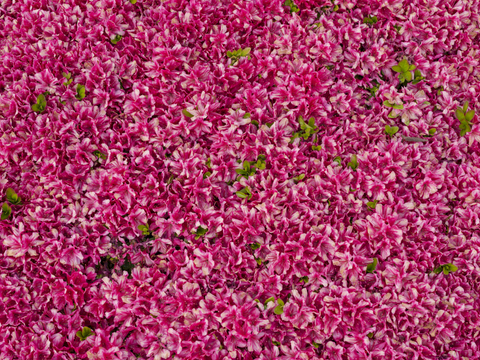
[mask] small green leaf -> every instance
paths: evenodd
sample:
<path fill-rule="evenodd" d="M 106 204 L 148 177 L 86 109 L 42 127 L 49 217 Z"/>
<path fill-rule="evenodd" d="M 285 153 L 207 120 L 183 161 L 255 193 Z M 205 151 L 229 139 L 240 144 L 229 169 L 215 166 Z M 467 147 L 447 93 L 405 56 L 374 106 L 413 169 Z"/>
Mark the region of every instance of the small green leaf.
<path fill-rule="evenodd" d="M 299 116 L 299 119 L 298 119 L 300 126 L 302 130 L 306 128 L 306 124 L 302 116 Z"/>
<path fill-rule="evenodd" d="M 120 35 L 116 35 L 114 39 L 111 40 L 111 43 L 114 45 L 118 43 L 122 38 L 122 36 Z"/>
<path fill-rule="evenodd" d="M 396 133 L 398 132 L 399 128 L 396 126 L 391 127 L 388 125 L 386 125 L 385 128 L 385 133 L 388 135 L 392 136 Z"/>
<path fill-rule="evenodd" d="M 316 343 L 317 342 L 312 342 L 312 346 L 316 347 L 314 348 L 319 348 L 320 344 Z"/>
<path fill-rule="evenodd" d="M 11 215 L 12 211 L 11 207 L 6 203 L 5 202 L 2 206 L 1 220 L 5 220 L 6 219 Z"/>
<path fill-rule="evenodd" d="M 255 125 L 258 129 L 259 125 L 258 121 L 254 120 L 251 120 L 251 124 Z"/>
<path fill-rule="evenodd" d="M 442 266 L 443 272 L 446 276 L 447 275 L 451 272 L 454 272 L 458 270 L 458 267 L 452 264 L 446 264 Z"/>
<path fill-rule="evenodd" d="M 464 136 L 467 133 L 471 131 L 471 127 L 469 123 L 467 121 L 463 120 L 460 125 L 459 127 L 460 129 L 460 136 Z"/>
<path fill-rule="evenodd" d="M 416 65 L 409 65 L 409 66 L 408 70 L 411 71 L 412 71 L 416 69 Z"/>
<path fill-rule="evenodd" d="M 194 115 L 190 113 L 185 109 L 183 109 L 182 112 L 184 115 L 190 118 L 192 118 Z"/>
<path fill-rule="evenodd" d="M 227 51 L 227 57 L 230 58 L 234 55 L 233 54 L 231 51 Z"/>
<path fill-rule="evenodd" d="M 275 298 L 273 297 L 269 297 L 271 298 L 266 299 L 264 303 L 265 308 L 267 307 L 267 303 L 274 301 L 275 301 Z"/>
<path fill-rule="evenodd" d="M 312 150 L 316 151 L 320 151 L 322 148 L 323 147 L 319 145 L 319 146 L 312 145 Z"/>
<path fill-rule="evenodd" d="M 466 121 L 470 122 L 473 118 L 475 114 L 475 111 L 473 110 L 471 110 L 465 113 L 465 117 Z"/>
<path fill-rule="evenodd" d="M 387 100 L 386 99 L 383 103 L 383 105 L 387 106 L 388 107 L 394 107 L 395 104 L 391 103 Z"/>
<path fill-rule="evenodd" d="M 207 158 L 206 164 L 207 168 L 211 169 L 211 158 Z"/>
<path fill-rule="evenodd" d="M 294 180 L 299 181 L 303 180 L 305 178 L 305 174 L 302 174 L 294 178 Z"/>
<path fill-rule="evenodd" d="M 262 259 L 258 258 L 255 258 L 256 261 L 258 265 L 261 265 L 262 263 Z"/>
<path fill-rule="evenodd" d="M 251 49 L 252 48 L 248 47 L 242 50 L 241 51 L 241 56 L 245 57 L 246 56 L 250 53 Z"/>
<path fill-rule="evenodd" d="M 341 157 L 338 156 L 334 158 L 333 161 L 339 163 L 337 164 L 341 165 Z"/>
<path fill-rule="evenodd" d="M 273 122 L 271 123 L 266 123 L 265 125 L 269 128 L 271 128 L 273 126 Z"/>
<path fill-rule="evenodd" d="M 401 66 L 396 65 L 392 67 L 392 70 L 398 73 L 399 73 L 403 72 L 401 68 L 399 67 Z"/>
<path fill-rule="evenodd" d="M 398 65 L 401 69 L 403 73 L 404 72 L 408 71 L 409 67 L 409 66 L 408 62 L 406 58 L 405 58 L 399 62 Z"/>
<path fill-rule="evenodd" d="M 455 114 L 458 120 L 463 121 L 461 120 L 465 120 L 465 115 L 462 109 L 461 108 L 457 108 L 455 112 Z"/>
<path fill-rule="evenodd" d="M 399 81 L 400 83 L 404 83 L 406 80 L 404 74 L 405 73 L 400 73 L 399 76 Z"/>
<path fill-rule="evenodd" d="M 429 135 L 433 136 L 436 132 L 436 129 L 434 128 L 428 130 Z"/>
<path fill-rule="evenodd" d="M 137 226 L 137 228 L 141 231 L 144 236 L 146 236 L 150 235 L 149 227 L 148 223 L 144 225 L 141 225 L 143 224 Z"/>
<path fill-rule="evenodd" d="M 373 273 L 375 271 L 378 261 L 378 259 L 376 258 L 374 258 L 372 263 L 368 264 L 367 267 L 366 272 L 369 273 Z"/>
<path fill-rule="evenodd" d="M 76 98 L 79 100 L 83 100 L 81 99 L 85 98 L 85 86 L 80 84 L 78 84 L 76 89 L 77 93 Z"/>
<path fill-rule="evenodd" d="M 93 333 L 91 329 L 87 327 L 83 327 L 83 329 L 82 330 L 77 332 L 76 335 L 81 341 L 82 341 L 86 340 L 89 336 L 93 335 Z"/>
<path fill-rule="evenodd" d="M 367 335 L 370 339 L 373 338 L 374 334 L 372 333 L 368 333 Z"/>
<path fill-rule="evenodd" d="M 107 156 L 101 152 L 97 150 L 96 150 L 92 153 L 98 158 L 102 158 L 100 159 L 106 160 Z"/>
<path fill-rule="evenodd" d="M 367 202 L 367 206 L 372 209 L 374 209 L 375 208 L 377 203 L 378 203 L 378 200 L 374 200 L 373 202 Z"/>
<path fill-rule="evenodd" d="M 405 71 L 407 72 L 402 73 L 403 77 L 407 80 L 405 81 L 411 81 L 412 79 L 412 73 L 409 71 Z"/>
<path fill-rule="evenodd" d="M 261 301 L 258 299 L 254 299 L 255 302 L 259 303 Z"/>
<path fill-rule="evenodd" d="M 346 165 L 350 167 L 355 171 L 358 167 L 357 157 L 354 153 L 352 156 L 351 154 L 351 159 L 349 163 Z"/>
<path fill-rule="evenodd" d="M 32 106 L 32 110 L 40 113 L 44 111 L 46 107 L 46 99 L 44 94 L 39 94 L 37 98 L 37 103 L 33 105 Z"/>
<path fill-rule="evenodd" d="M 438 274 L 442 272 L 443 266 L 440 266 L 436 268 L 432 271 L 436 274 Z"/>
<path fill-rule="evenodd" d="M 395 118 L 399 115 L 394 111 L 396 110 L 393 110 L 389 113 L 388 118 Z"/>
<path fill-rule="evenodd" d="M 245 113 L 243 117 L 244 118 L 246 119 L 251 117 L 251 114 L 249 113 Z"/>
<path fill-rule="evenodd" d="M 208 232 L 208 228 L 204 228 L 200 226 L 195 232 L 194 232 L 196 236 L 195 237 L 196 241 L 197 240 L 202 236 L 204 235 Z"/>
<path fill-rule="evenodd" d="M 304 282 L 305 284 L 308 283 L 309 279 L 308 276 L 304 276 L 300 278 L 300 282 Z"/>
<path fill-rule="evenodd" d="M 203 179 L 205 179 L 213 174 L 209 171 L 208 171 L 203 175 Z"/>
<path fill-rule="evenodd" d="M 283 311 L 283 306 L 281 305 L 279 305 L 274 308 L 274 312 L 276 315 L 280 315 L 283 314 L 284 310 Z"/>
<path fill-rule="evenodd" d="M 284 306 L 284 304 L 283 300 L 279 299 L 278 298 L 277 303 L 278 305 L 283 306 Z"/>
<path fill-rule="evenodd" d="M 273 341 L 272 339 L 272 343 L 277 346 L 280 346 L 281 344 L 281 343 L 277 341 Z"/>
<path fill-rule="evenodd" d="M 137 2 L 137 0 L 129 0 L 131 4 L 136 4 Z"/>
<path fill-rule="evenodd" d="M 254 244 L 250 244 L 250 247 L 254 250 L 259 249 L 261 246 L 261 244 L 257 243 L 252 243 Z"/>
<path fill-rule="evenodd" d="M 404 108 L 403 104 L 394 104 L 391 106 L 395 109 L 404 109 Z"/>
<path fill-rule="evenodd" d="M 20 204 L 21 200 L 16 193 L 12 188 L 7 188 L 6 193 L 7 201 L 14 205 Z"/>
<path fill-rule="evenodd" d="M 469 101 L 466 101 L 463 107 L 463 112 L 466 113 L 468 109 Z"/>
<path fill-rule="evenodd" d="M 393 25 L 393 27 L 398 31 L 396 32 L 400 32 L 400 31 L 402 27 L 398 25 Z"/>

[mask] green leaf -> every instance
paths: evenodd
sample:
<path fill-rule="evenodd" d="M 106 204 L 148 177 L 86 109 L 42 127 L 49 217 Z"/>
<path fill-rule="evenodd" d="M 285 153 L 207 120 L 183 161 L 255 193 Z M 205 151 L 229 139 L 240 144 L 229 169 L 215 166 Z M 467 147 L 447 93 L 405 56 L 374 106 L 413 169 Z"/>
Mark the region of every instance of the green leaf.
<path fill-rule="evenodd" d="M 457 108 L 455 112 L 455 114 L 458 120 L 463 121 L 461 120 L 465 120 L 465 115 L 462 109 L 461 108 Z"/>
<path fill-rule="evenodd" d="M 46 107 L 46 99 L 44 94 L 39 94 L 37 98 L 37 103 L 33 105 L 32 106 L 32 110 L 40 113 L 44 111 Z"/>
<path fill-rule="evenodd" d="M 412 71 L 416 69 L 416 65 L 410 65 L 408 69 L 410 71 Z"/>
<path fill-rule="evenodd" d="M 388 107 L 394 107 L 395 104 L 391 103 L 387 100 L 386 99 L 383 103 L 383 105 L 387 106 Z"/>
<path fill-rule="evenodd" d="M 402 73 L 403 77 L 407 80 L 405 81 L 411 81 L 412 79 L 412 73 L 409 71 L 405 71 L 407 72 Z"/>
<path fill-rule="evenodd" d="M 341 157 L 338 156 L 334 158 L 333 161 L 339 163 L 337 164 L 341 165 Z"/>
<path fill-rule="evenodd" d="M 227 57 L 230 58 L 234 55 L 233 54 L 231 51 L 227 51 Z"/>
<path fill-rule="evenodd" d="M 273 126 L 273 122 L 271 123 L 266 123 L 265 125 L 269 128 L 271 128 Z"/>
<path fill-rule="evenodd" d="M 404 109 L 404 108 L 403 104 L 393 104 L 392 108 L 393 107 L 395 109 Z"/>
<path fill-rule="evenodd" d="M 145 236 L 147 236 L 151 234 L 149 230 L 149 227 L 148 223 L 144 225 L 142 225 L 142 224 L 137 227 L 141 232 L 142 230 L 142 234 Z"/>
<path fill-rule="evenodd" d="M 5 202 L 2 206 L 2 211 L 0 219 L 3 220 L 7 219 L 10 215 L 11 215 L 12 211 L 11 207 L 6 203 Z"/>
<path fill-rule="evenodd" d="M 194 233 L 196 234 L 195 239 L 198 240 L 201 236 L 205 235 L 208 231 L 208 228 L 204 228 L 200 226 Z"/>
<path fill-rule="evenodd" d="M 203 175 L 203 179 L 205 179 L 213 174 L 209 171 L 208 171 Z"/>
<path fill-rule="evenodd" d="M 101 152 L 97 150 L 96 150 L 92 153 L 98 158 L 102 158 L 100 159 L 106 160 L 107 156 Z"/>
<path fill-rule="evenodd" d="M 466 113 L 468 109 L 469 101 L 466 101 L 463 107 L 463 112 Z"/>
<path fill-rule="evenodd" d="M 112 42 L 111 43 L 114 45 L 118 43 L 122 38 L 122 36 L 120 35 L 116 35 L 114 39 L 110 41 Z"/>
<path fill-rule="evenodd" d="M 436 132 L 436 129 L 434 128 L 428 130 L 429 135 L 433 136 Z"/>
<path fill-rule="evenodd" d="M 249 113 L 245 113 L 243 117 L 244 118 L 246 119 L 251 117 L 251 114 Z"/>
<path fill-rule="evenodd" d="M 284 310 L 283 311 L 283 306 L 279 305 L 275 307 L 274 312 L 276 315 L 280 315 L 283 314 Z"/>
<path fill-rule="evenodd" d="M 372 333 L 368 333 L 367 335 L 370 339 L 373 338 L 374 334 Z"/>
<path fill-rule="evenodd" d="M 392 67 L 392 70 L 398 73 L 401 73 L 402 72 L 402 68 L 401 70 L 400 66 L 396 65 Z"/>
<path fill-rule="evenodd" d="M 374 209 L 375 208 L 377 203 L 378 203 L 378 200 L 374 200 L 373 202 L 367 202 L 367 206 L 372 209 Z"/>
<path fill-rule="evenodd" d="M 312 150 L 316 151 L 320 151 L 322 148 L 323 147 L 319 145 L 319 146 L 312 145 Z"/>
<path fill-rule="evenodd" d="M 473 118 L 475 114 L 475 111 L 473 110 L 469 110 L 471 111 L 466 112 L 465 117 L 466 121 L 470 122 Z"/>
<path fill-rule="evenodd" d="M 268 303 L 276 300 L 275 299 L 274 297 L 269 297 L 271 298 L 266 299 L 264 303 L 264 307 L 266 310 L 267 304 Z"/>
<path fill-rule="evenodd" d="M 442 272 L 443 266 L 440 266 L 436 268 L 432 271 L 436 274 L 438 274 Z"/>
<path fill-rule="evenodd" d="M 251 120 L 251 124 L 255 125 L 258 129 L 259 125 L 258 121 L 254 120 Z"/>
<path fill-rule="evenodd" d="M 277 300 L 277 304 L 281 305 L 279 306 L 284 306 L 284 304 L 283 300 L 279 299 Z"/>
<path fill-rule="evenodd" d="M 281 343 L 277 341 L 273 341 L 272 339 L 272 343 L 277 346 L 280 346 L 281 344 Z"/>
<path fill-rule="evenodd" d="M 406 58 L 405 58 L 399 62 L 398 65 L 401 69 L 403 73 L 404 72 L 408 71 L 409 67 L 409 66 L 408 62 Z"/>
<path fill-rule="evenodd" d="M 261 244 L 257 243 L 252 243 L 254 244 L 250 244 L 250 247 L 254 250 L 259 249 L 261 246 Z"/>
<path fill-rule="evenodd" d="M 20 204 L 21 200 L 16 193 L 12 188 L 7 188 L 6 193 L 7 201 L 14 205 Z"/>
<path fill-rule="evenodd" d="M 305 284 L 308 283 L 309 279 L 308 276 L 304 276 L 300 278 L 300 282 L 304 282 Z"/>
<path fill-rule="evenodd" d="M 451 272 L 454 272 L 458 270 L 458 267 L 452 264 L 446 264 L 442 266 L 443 272 L 446 276 L 447 275 Z"/>
<path fill-rule="evenodd" d="M 296 181 L 300 181 L 304 179 L 305 178 L 305 174 L 302 174 L 294 178 Z"/>
<path fill-rule="evenodd" d="M 467 121 L 463 120 L 460 125 L 459 127 L 460 129 L 460 136 L 464 136 L 467 133 L 471 131 L 471 127 L 469 123 Z"/>
<path fill-rule="evenodd" d="M 85 98 L 85 86 L 80 84 L 78 84 L 77 87 L 77 93 L 76 98 L 79 100 L 83 100 L 81 99 Z"/>
<path fill-rule="evenodd" d="M 355 171 L 358 167 L 357 157 L 354 153 L 352 156 L 351 154 L 351 159 L 349 163 L 346 165 L 350 167 Z"/>
<path fill-rule="evenodd" d="M 393 25 L 393 27 L 398 31 L 396 32 L 400 32 L 400 31 L 402 27 L 398 25 Z"/>
<path fill-rule="evenodd" d="M 251 49 L 252 48 L 248 47 L 242 50 L 241 51 L 241 56 L 245 57 L 246 56 L 250 53 Z"/>
<path fill-rule="evenodd" d="M 368 264 L 367 267 L 366 272 L 369 273 L 373 273 L 375 271 L 378 261 L 378 259 L 376 258 L 374 258 L 372 263 Z"/>
<path fill-rule="evenodd" d="M 194 115 L 190 113 L 185 109 L 183 109 L 182 112 L 184 115 L 190 118 L 192 118 Z"/>
<path fill-rule="evenodd" d="M 77 332 L 76 335 L 81 341 L 83 341 L 90 336 L 94 334 L 93 333 L 91 329 L 87 327 L 83 327 L 83 329 L 82 330 Z"/>
<path fill-rule="evenodd" d="M 306 128 L 306 124 L 302 116 L 299 116 L 299 119 L 298 119 L 300 126 L 302 130 Z"/>
<path fill-rule="evenodd" d="M 206 164 L 207 168 L 211 169 L 211 158 L 207 158 Z"/>
<path fill-rule="evenodd" d="M 137 0 L 129 0 L 131 4 L 136 4 Z"/>
<path fill-rule="evenodd" d="M 399 128 L 400 127 L 395 126 L 391 127 L 388 125 L 386 125 L 385 128 L 385 133 L 388 135 L 392 136 L 396 133 L 398 132 Z"/>
<path fill-rule="evenodd" d="M 393 110 L 389 113 L 388 118 L 395 118 L 399 115 Z"/>
<path fill-rule="evenodd" d="M 258 258 L 255 258 L 256 261 L 258 265 L 261 265 L 262 263 L 262 259 Z"/>
<path fill-rule="evenodd" d="M 317 342 L 312 342 L 312 346 L 316 347 L 314 348 L 319 348 L 320 344 L 316 343 Z"/>
<path fill-rule="evenodd" d="M 315 121 L 314 117 L 311 117 L 310 119 L 309 117 L 308 126 L 314 129 L 316 128 Z"/>
<path fill-rule="evenodd" d="M 404 74 L 405 73 L 400 73 L 399 76 L 399 81 L 400 83 L 404 83 L 406 80 Z"/>

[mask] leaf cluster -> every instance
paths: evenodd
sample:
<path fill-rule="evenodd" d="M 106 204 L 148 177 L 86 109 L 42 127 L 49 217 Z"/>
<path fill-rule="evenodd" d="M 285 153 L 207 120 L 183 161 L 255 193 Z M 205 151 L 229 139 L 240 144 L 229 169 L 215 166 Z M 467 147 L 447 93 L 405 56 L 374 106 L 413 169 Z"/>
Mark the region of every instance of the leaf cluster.
<path fill-rule="evenodd" d="M 411 65 L 409 64 L 407 59 L 405 58 L 399 62 L 398 65 L 393 66 L 392 69 L 395 72 L 399 73 L 399 79 L 400 83 L 408 82 L 412 80 L 412 75 L 411 71 L 415 70 L 416 69 L 416 65 Z"/>
<path fill-rule="evenodd" d="M 291 0 L 286 0 L 284 4 L 282 5 L 289 7 L 290 9 L 290 13 L 296 12 L 295 13 L 300 11 L 299 7 Z"/>
<path fill-rule="evenodd" d="M 290 143 L 294 143 L 293 142 L 296 138 L 303 137 L 304 140 L 307 140 L 310 136 L 319 131 L 319 130 L 315 124 L 315 121 L 313 117 L 309 118 L 308 123 L 305 122 L 302 116 L 300 116 L 298 120 L 300 125 L 301 131 L 299 132 L 295 132 L 292 137 L 290 141 Z"/>
<path fill-rule="evenodd" d="M 448 275 L 450 272 L 454 272 L 458 270 L 458 267 L 454 265 L 449 263 L 450 264 L 445 264 L 438 267 L 434 269 L 434 273 L 437 274 L 438 274 L 443 271 L 444 275 Z"/>
<path fill-rule="evenodd" d="M 236 63 L 241 57 L 246 57 L 249 59 L 251 58 L 249 54 L 250 54 L 251 49 L 252 48 L 248 47 L 244 49 L 240 49 L 232 51 L 227 51 L 227 57 L 232 59 L 232 65 Z"/>
<path fill-rule="evenodd" d="M 241 198 L 243 199 L 248 198 L 246 199 L 251 199 L 252 195 L 250 188 L 248 186 L 241 190 L 236 192 L 236 195 Z"/>
<path fill-rule="evenodd" d="M 469 102 L 468 101 L 464 104 L 463 108 L 460 108 L 460 107 L 456 109 L 455 114 L 457 118 L 460 122 L 460 136 L 464 136 L 466 133 L 471 131 L 471 121 L 475 115 L 475 111 L 473 110 L 468 111 Z"/>
<path fill-rule="evenodd" d="M 46 106 L 46 99 L 44 94 L 39 94 L 37 98 L 37 100 L 36 104 L 33 104 L 31 108 L 35 112 L 41 113 L 45 110 Z"/>
<path fill-rule="evenodd" d="M 394 126 L 390 127 L 391 126 L 387 125 L 385 127 L 385 134 L 390 135 L 388 136 L 392 136 L 394 135 L 398 132 L 399 128 L 398 126 Z"/>

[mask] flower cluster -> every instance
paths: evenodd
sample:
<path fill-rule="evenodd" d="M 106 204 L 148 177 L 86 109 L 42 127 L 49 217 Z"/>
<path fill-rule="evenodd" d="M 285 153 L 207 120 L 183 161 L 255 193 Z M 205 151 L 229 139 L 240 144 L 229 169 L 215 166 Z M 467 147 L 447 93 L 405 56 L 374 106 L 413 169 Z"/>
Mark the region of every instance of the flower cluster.
<path fill-rule="evenodd" d="M 471 0 L 187 0 L 4 0 L 0 17 L 0 359 L 92 359 L 281 360 L 480 359 L 480 124 L 474 111 L 480 111 L 480 2 Z"/>

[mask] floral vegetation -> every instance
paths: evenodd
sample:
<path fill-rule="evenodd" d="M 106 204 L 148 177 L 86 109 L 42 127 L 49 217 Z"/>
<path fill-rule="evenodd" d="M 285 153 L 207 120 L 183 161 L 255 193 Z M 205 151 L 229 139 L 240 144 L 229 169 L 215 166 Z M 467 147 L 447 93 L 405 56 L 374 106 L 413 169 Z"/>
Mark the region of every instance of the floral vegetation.
<path fill-rule="evenodd" d="M 218 1 L 204 0 L 66 0 L 4 0 L 0 12 L 0 249 L 0 359 L 480 359 L 480 160 L 480 127 L 477 116 L 480 87 L 479 20 L 480 2 L 471 0 L 287 0 Z"/>

